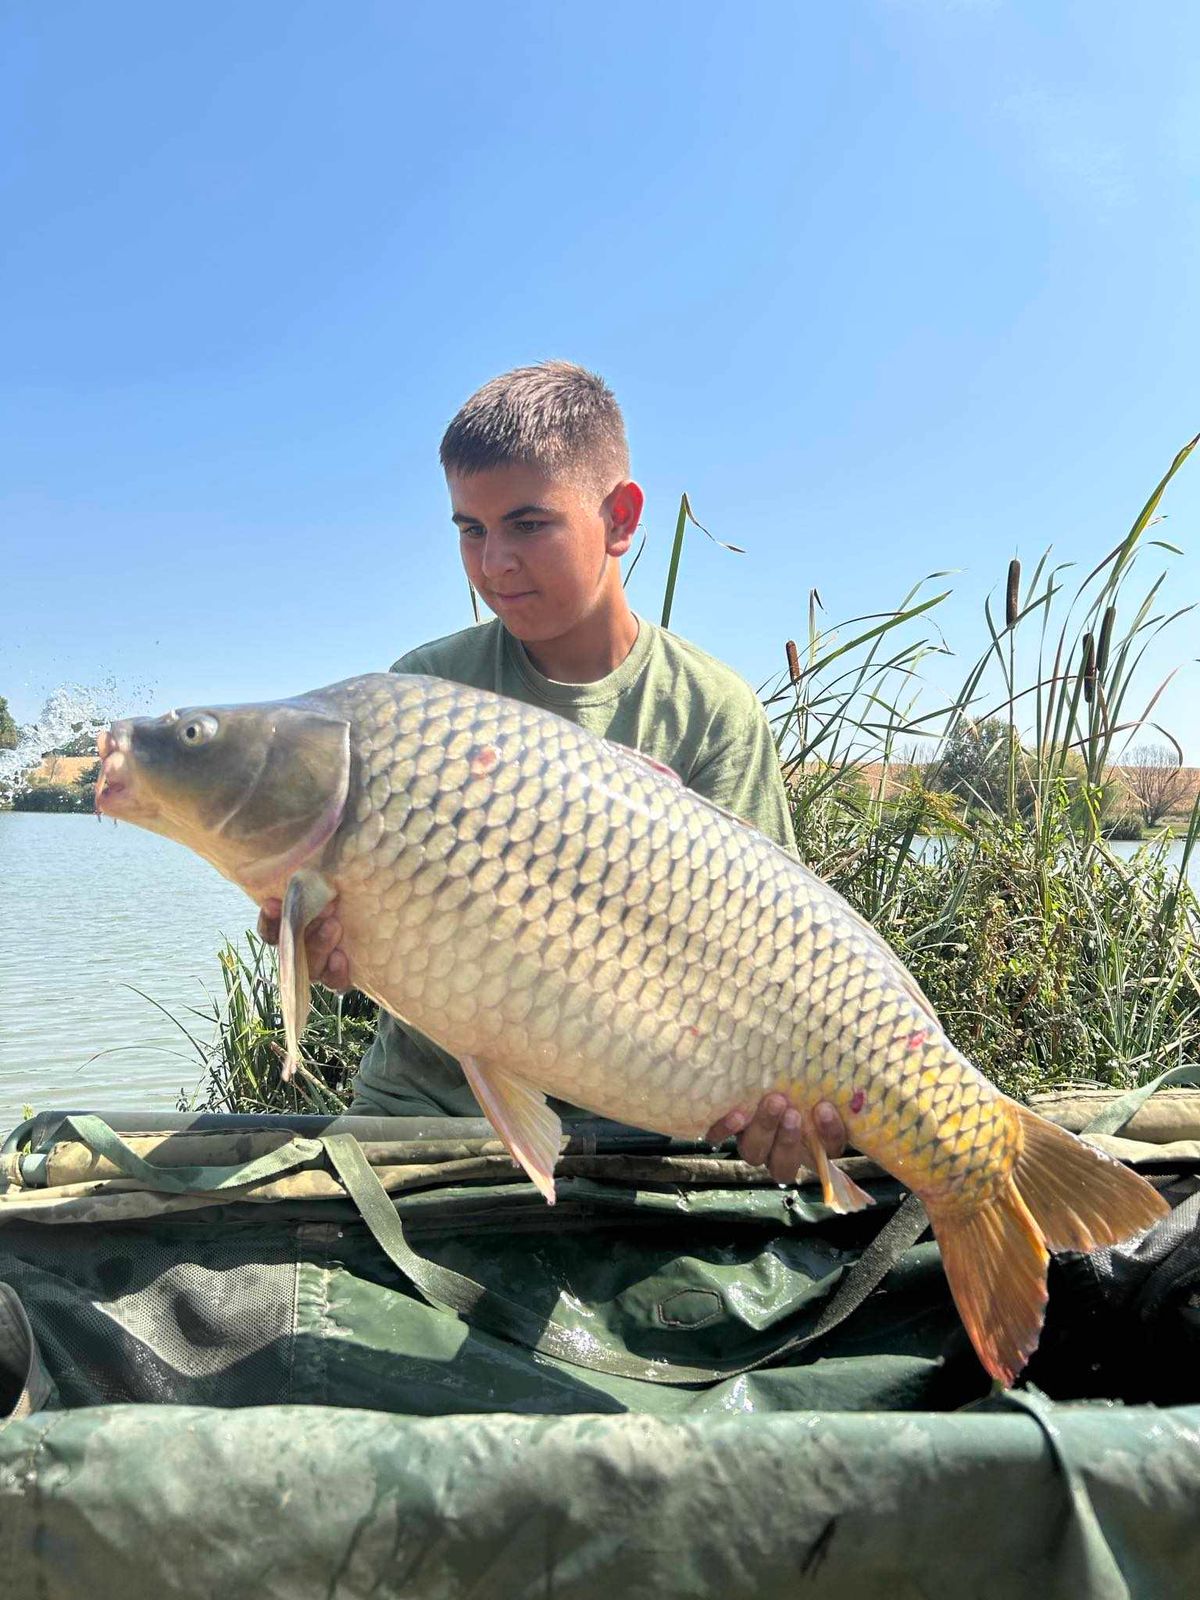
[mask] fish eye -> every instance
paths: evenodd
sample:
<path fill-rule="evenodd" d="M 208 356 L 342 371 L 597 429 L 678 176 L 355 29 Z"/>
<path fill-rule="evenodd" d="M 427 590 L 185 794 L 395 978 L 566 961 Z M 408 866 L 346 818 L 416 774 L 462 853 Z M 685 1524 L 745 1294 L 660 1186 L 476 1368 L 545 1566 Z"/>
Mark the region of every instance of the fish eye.
<path fill-rule="evenodd" d="M 206 713 L 202 713 L 179 721 L 177 735 L 180 742 L 187 746 L 198 746 L 209 742 L 218 732 L 218 723 L 216 718 Z"/>

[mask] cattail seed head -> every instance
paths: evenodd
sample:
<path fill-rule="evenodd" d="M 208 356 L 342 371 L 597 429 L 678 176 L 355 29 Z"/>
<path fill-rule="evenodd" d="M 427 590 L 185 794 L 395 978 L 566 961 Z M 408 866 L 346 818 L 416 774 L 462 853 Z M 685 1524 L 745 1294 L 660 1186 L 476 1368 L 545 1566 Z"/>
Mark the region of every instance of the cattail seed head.
<path fill-rule="evenodd" d="M 1019 558 L 1014 558 L 1010 561 L 1008 569 L 1006 603 L 1006 626 L 1010 629 L 1014 627 L 1019 615 L 1019 593 L 1021 570 L 1021 564 Z"/>
<path fill-rule="evenodd" d="M 1083 639 L 1083 659 L 1082 674 L 1084 697 L 1087 703 L 1092 703 L 1094 698 L 1096 675 L 1096 653 L 1094 636 L 1090 633 L 1086 633 Z"/>
<path fill-rule="evenodd" d="M 800 681 L 800 671 L 796 643 L 789 639 L 786 643 L 786 651 L 790 680 L 794 685 Z"/>
<path fill-rule="evenodd" d="M 1102 680 L 1107 667 L 1113 630 L 1115 623 L 1116 609 L 1115 605 L 1110 605 L 1106 610 L 1103 616 L 1097 652 L 1096 667 L 1097 674 Z"/>

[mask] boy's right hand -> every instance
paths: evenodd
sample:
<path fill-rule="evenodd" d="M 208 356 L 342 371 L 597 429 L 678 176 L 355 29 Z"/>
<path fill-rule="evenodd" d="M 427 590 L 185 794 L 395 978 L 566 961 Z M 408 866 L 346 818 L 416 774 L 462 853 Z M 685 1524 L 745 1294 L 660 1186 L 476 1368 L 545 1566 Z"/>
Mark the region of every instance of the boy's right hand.
<path fill-rule="evenodd" d="M 342 927 L 337 915 L 338 901 L 336 897 L 306 928 L 305 938 L 310 980 L 337 991 L 344 991 L 351 986 L 349 963 L 345 952 L 341 947 Z M 270 898 L 263 902 L 259 915 L 257 929 L 259 937 L 271 945 L 278 945 L 282 905 L 278 898 Z"/>

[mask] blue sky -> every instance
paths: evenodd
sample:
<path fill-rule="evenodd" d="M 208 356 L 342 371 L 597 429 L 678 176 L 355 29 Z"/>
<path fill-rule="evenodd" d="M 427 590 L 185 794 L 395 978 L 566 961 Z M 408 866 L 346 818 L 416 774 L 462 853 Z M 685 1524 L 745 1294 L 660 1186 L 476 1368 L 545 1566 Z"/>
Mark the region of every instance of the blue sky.
<path fill-rule="evenodd" d="M 9 0 L 0 23 L 0 542 L 0 689 L 25 721 L 59 683 L 105 684 L 127 710 L 290 694 L 391 660 L 471 617 L 435 452 L 443 426 L 469 391 L 499 370 L 554 355 L 604 373 L 625 408 L 651 541 L 631 593 L 655 616 L 679 492 L 738 557 L 696 538 L 686 555 L 674 625 L 758 683 L 783 666 L 783 640 L 804 635 L 808 589 L 819 588 L 831 619 L 887 608 L 925 571 L 957 569 L 940 624 L 958 660 L 933 666 L 931 696 L 954 685 L 984 640 L 981 606 L 1015 552 L 1031 564 L 1043 547 L 1089 565 L 1118 540 L 1180 445 L 1200 428 L 1195 278 L 1200 217 L 1200 40 L 1186 6 L 872 0 L 838 6 L 761 3 L 458 4 L 80 4 Z M 1144 689 L 1181 664 L 1161 708 L 1192 759 L 1200 761 L 1197 625 L 1189 617 L 1151 654 Z M 1200 599 L 1200 458 L 1180 473 L 1161 529 L 1186 552 L 1170 563 L 1169 598 Z"/>

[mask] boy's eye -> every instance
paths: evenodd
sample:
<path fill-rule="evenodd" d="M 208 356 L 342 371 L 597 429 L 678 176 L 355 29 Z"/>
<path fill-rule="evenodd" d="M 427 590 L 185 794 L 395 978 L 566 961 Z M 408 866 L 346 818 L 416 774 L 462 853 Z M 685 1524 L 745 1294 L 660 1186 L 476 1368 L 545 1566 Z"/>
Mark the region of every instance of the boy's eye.
<path fill-rule="evenodd" d="M 463 537 L 474 539 L 482 538 L 484 530 L 481 526 L 475 525 L 467 525 L 460 528 L 460 532 Z"/>
<path fill-rule="evenodd" d="M 533 533 L 538 531 L 545 526 L 544 522 L 532 520 L 516 522 L 515 526 L 521 533 Z"/>

